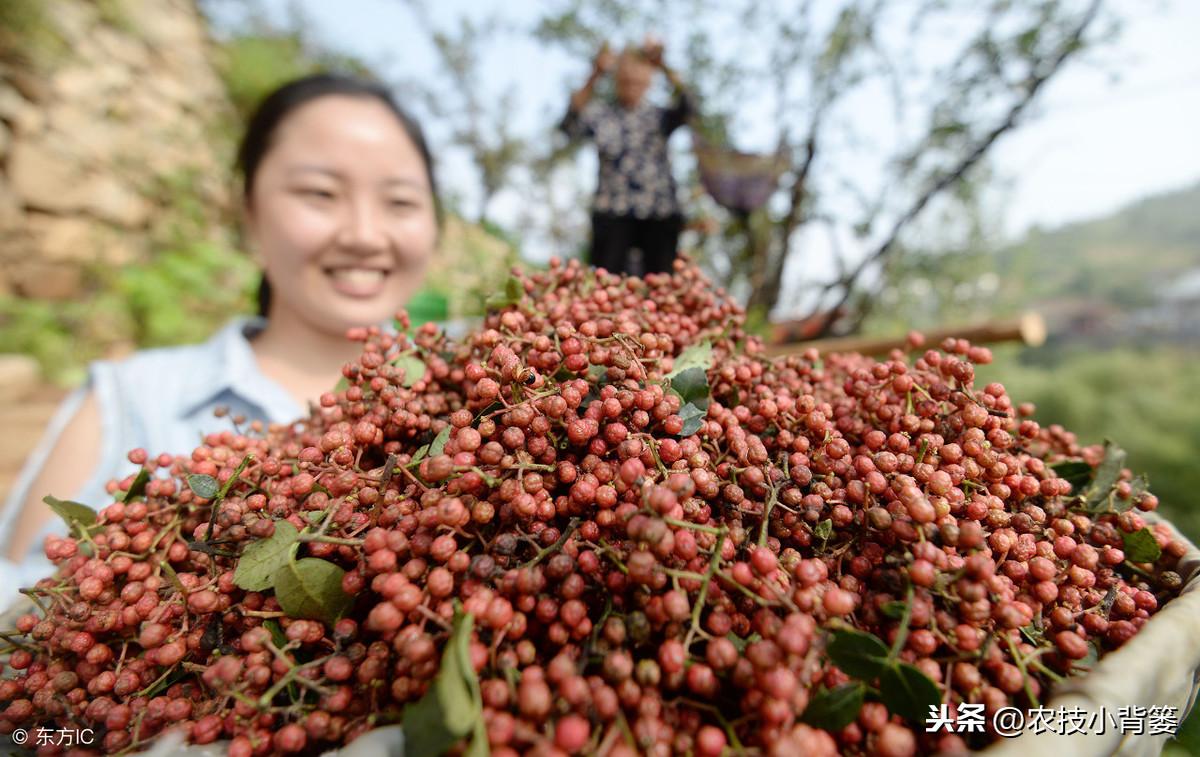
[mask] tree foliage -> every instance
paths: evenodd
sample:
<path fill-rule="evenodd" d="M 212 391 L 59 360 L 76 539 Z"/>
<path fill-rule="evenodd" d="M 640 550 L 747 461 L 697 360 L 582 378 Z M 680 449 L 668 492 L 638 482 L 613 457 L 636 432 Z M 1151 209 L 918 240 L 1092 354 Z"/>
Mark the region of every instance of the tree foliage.
<path fill-rule="evenodd" d="M 835 4 L 796 0 L 714 2 L 710 0 L 556 0 L 533 31 L 537 38 L 581 56 L 591 55 L 601 38 L 636 40 L 647 31 L 662 33 L 704 106 L 700 127 L 711 140 L 752 133 L 761 150 L 786 144 L 791 166 L 772 201 L 751 219 L 723 213 L 702 199 L 697 205 L 722 217 L 726 229 L 703 247 L 711 268 L 747 297 L 750 307 L 768 311 L 806 303 L 815 314 L 849 308 L 853 328 L 869 313 L 874 294 L 886 283 L 889 259 L 899 256 L 906 235 L 929 206 L 970 204 L 972 183 L 983 178 L 988 154 L 1001 136 L 1023 124 L 1039 91 L 1100 35 L 1101 0 L 999 0 L 975 5 L 936 0 L 914 4 L 879 0 L 843 0 Z M 784 295 L 789 265 L 803 265 L 817 229 L 824 229 L 836 245 L 833 278 L 820 282 L 799 302 Z M 890 123 L 862 123 L 867 100 L 885 102 Z"/>

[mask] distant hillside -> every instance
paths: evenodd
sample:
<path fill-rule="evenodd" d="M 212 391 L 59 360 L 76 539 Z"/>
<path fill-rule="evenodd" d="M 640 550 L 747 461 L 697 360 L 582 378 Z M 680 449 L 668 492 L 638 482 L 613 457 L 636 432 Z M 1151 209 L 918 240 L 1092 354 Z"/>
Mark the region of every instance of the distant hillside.
<path fill-rule="evenodd" d="M 1049 303 L 1096 301 L 1125 310 L 1153 304 L 1155 293 L 1183 274 L 1200 268 L 1200 184 L 1193 187 L 1147 198 L 1105 217 L 1046 231 L 1033 229 L 1024 240 L 997 253 L 996 268 L 1003 283 L 998 300 L 1011 307 L 1041 306 Z"/>

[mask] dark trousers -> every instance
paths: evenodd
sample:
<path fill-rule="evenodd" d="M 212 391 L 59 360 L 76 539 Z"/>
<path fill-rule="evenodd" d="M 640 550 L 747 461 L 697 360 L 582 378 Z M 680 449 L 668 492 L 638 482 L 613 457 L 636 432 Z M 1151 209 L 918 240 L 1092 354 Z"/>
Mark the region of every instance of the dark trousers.
<path fill-rule="evenodd" d="M 646 219 L 602 213 L 592 213 L 592 244 L 589 261 L 594 267 L 603 268 L 610 272 L 637 275 L 670 272 L 674 261 L 683 224 L 682 217 L 677 215 L 666 218 Z M 641 251 L 641 264 L 636 271 L 630 251 L 636 248 Z"/>

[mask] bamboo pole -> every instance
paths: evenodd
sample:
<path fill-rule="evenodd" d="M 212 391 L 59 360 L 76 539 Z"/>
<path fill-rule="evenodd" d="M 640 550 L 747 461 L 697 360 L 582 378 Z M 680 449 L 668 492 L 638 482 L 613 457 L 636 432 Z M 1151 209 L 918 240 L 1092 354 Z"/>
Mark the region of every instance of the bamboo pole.
<path fill-rule="evenodd" d="M 1018 317 L 984 322 L 966 326 L 947 328 L 924 332 L 927 346 L 935 347 L 947 337 L 964 338 L 975 344 L 1014 341 L 1019 341 L 1027 346 L 1039 346 L 1045 342 L 1047 331 L 1044 318 L 1037 312 L 1027 312 Z M 883 355 L 894 349 L 908 350 L 906 337 L 870 337 L 853 336 L 780 344 L 766 345 L 766 355 L 771 357 L 800 353 L 813 347 L 822 353 L 855 352 L 870 355 Z"/>

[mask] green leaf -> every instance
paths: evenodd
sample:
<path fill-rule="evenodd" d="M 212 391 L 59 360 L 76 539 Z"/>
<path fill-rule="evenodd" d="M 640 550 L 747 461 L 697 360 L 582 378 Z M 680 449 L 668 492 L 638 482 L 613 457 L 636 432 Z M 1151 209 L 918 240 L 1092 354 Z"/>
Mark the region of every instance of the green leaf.
<path fill-rule="evenodd" d="M 1091 481 L 1093 470 L 1085 461 L 1065 461 L 1050 466 L 1057 476 L 1068 481 L 1072 486 L 1074 492 L 1080 492 Z"/>
<path fill-rule="evenodd" d="M 814 529 L 814 535 L 823 541 L 827 541 L 831 537 L 833 530 L 832 519 L 826 519 L 819 522 Z"/>
<path fill-rule="evenodd" d="M 521 280 L 514 276 L 510 276 L 505 283 L 504 291 L 495 293 L 489 296 L 485 301 L 485 308 L 489 310 L 500 309 L 520 302 L 525 293 Z"/>
<path fill-rule="evenodd" d="M 811 700 L 803 713 L 802 722 L 836 733 L 855 720 L 862 708 L 866 686 L 861 682 L 851 682 L 828 689 L 821 689 Z"/>
<path fill-rule="evenodd" d="M 693 368 L 699 368 L 705 372 L 712 366 L 713 360 L 712 347 L 711 343 L 706 341 L 690 346 L 683 350 L 679 356 L 674 359 L 673 370 L 667 374 L 666 378 L 673 381 L 679 375 Z"/>
<path fill-rule="evenodd" d="M 1125 467 L 1127 456 L 1125 451 L 1110 441 L 1105 439 L 1105 458 L 1096 471 L 1092 485 L 1088 488 L 1086 496 L 1086 507 L 1090 510 L 1095 510 L 1106 503 L 1111 492 L 1119 478 L 1121 470 Z"/>
<path fill-rule="evenodd" d="M 428 456 L 430 445 L 427 444 L 420 447 L 414 454 L 411 459 L 410 464 L 416 463 Z"/>
<path fill-rule="evenodd" d="M 1072 663 L 1071 667 L 1073 673 L 1090 671 L 1099 659 L 1100 655 L 1099 650 L 1095 642 L 1088 641 L 1088 652 L 1085 657 Z"/>
<path fill-rule="evenodd" d="M 58 515 L 62 518 L 71 529 L 77 533 L 81 530 L 86 530 L 95 525 L 98 513 L 85 505 L 77 502 L 66 500 L 60 500 L 47 494 L 42 500 Z"/>
<path fill-rule="evenodd" d="M 403 722 L 406 736 L 405 753 L 414 757 L 438 757 L 461 739 L 474 732 L 473 742 L 480 740 L 478 726 L 481 720 L 482 706 L 477 676 L 471 663 L 469 648 L 473 624 L 472 615 L 461 615 L 456 618 L 452 635 L 444 649 L 438 674 L 424 696 L 418 702 L 408 705 L 404 711 Z M 472 742 L 470 754 L 488 754 Z M 486 750 L 486 732 L 481 746 Z"/>
<path fill-rule="evenodd" d="M 880 691 L 882 700 L 891 712 L 902 716 L 914 725 L 922 725 L 931 707 L 941 703 L 941 693 L 936 683 L 914 666 L 907 663 L 900 662 L 885 669 L 880 677 Z"/>
<path fill-rule="evenodd" d="M 1036 647 L 1043 646 L 1046 642 L 1042 630 L 1032 623 L 1028 626 L 1022 627 L 1020 630 L 1023 636 L 1032 644 Z"/>
<path fill-rule="evenodd" d="M 1126 559 L 1135 563 L 1153 563 L 1161 557 L 1161 549 L 1152 531 L 1147 526 L 1132 533 L 1122 533 L 1123 549 Z"/>
<path fill-rule="evenodd" d="M 245 548 L 239 560 L 234 576 L 235 585 L 249 591 L 262 591 L 272 587 L 275 577 L 283 566 L 290 562 L 294 553 L 293 547 L 299 542 L 299 532 L 293 524 L 286 520 L 276 520 L 272 536 L 254 542 Z M 323 515 L 323 511 L 316 511 L 317 517 Z"/>
<path fill-rule="evenodd" d="M 315 510 L 311 511 L 305 511 L 302 516 L 312 524 L 318 524 L 324 517 L 327 511 L 323 510 Z"/>
<path fill-rule="evenodd" d="M 311 557 L 295 561 L 290 560 L 278 569 L 273 579 L 276 597 L 284 613 L 293 618 L 304 618 L 333 623 L 347 610 L 353 599 L 342 590 L 342 581 L 345 571 L 340 567 L 326 560 Z"/>
<path fill-rule="evenodd" d="M 273 619 L 266 619 L 263 625 L 270 631 L 272 638 L 272 642 L 277 648 L 281 648 L 287 645 L 288 641 L 285 633 L 277 620 Z"/>
<path fill-rule="evenodd" d="M 202 499 L 214 499 L 220 491 L 220 485 L 215 477 L 205 474 L 190 474 L 187 479 L 188 486 L 196 496 Z"/>
<path fill-rule="evenodd" d="M 906 603 L 899 600 L 895 600 L 886 603 L 880 608 L 885 616 L 894 619 L 901 619 L 904 614 Z"/>
<path fill-rule="evenodd" d="M 679 414 L 684 423 L 679 436 L 685 437 L 690 436 L 696 433 L 704 426 L 705 422 L 706 411 L 698 407 L 690 401 L 681 408 Z"/>
<path fill-rule="evenodd" d="M 187 590 L 181 581 L 177 573 L 169 563 L 162 560 L 159 564 L 170 582 L 182 595 L 186 596 Z"/>
<path fill-rule="evenodd" d="M 889 650 L 880 639 L 871 634 L 854 630 L 836 630 L 827 647 L 827 653 L 830 658 L 840 669 L 851 677 L 866 681 L 878 678 L 888 665 Z"/>
<path fill-rule="evenodd" d="M 428 457 L 434 457 L 443 454 L 444 448 L 449 439 L 450 431 L 450 427 L 448 424 L 434 439 L 429 446 Z"/>
<path fill-rule="evenodd" d="M 332 391 L 336 394 L 344 391 L 349 388 L 350 384 L 348 378 L 342 376 L 335 385 Z"/>
<path fill-rule="evenodd" d="M 486 729 L 482 717 L 477 718 L 472 737 L 464 757 L 490 757 L 490 745 Z"/>
<path fill-rule="evenodd" d="M 426 363 L 413 353 L 402 353 L 390 362 L 395 367 L 402 370 L 404 374 L 403 382 L 403 386 L 407 388 L 413 386 L 424 377 L 426 370 Z"/>
<path fill-rule="evenodd" d="M 732 633 L 726 636 L 735 646 L 740 654 L 744 653 L 747 647 L 751 644 L 762 639 L 758 633 L 753 633 L 748 637 L 744 639 Z"/>
<path fill-rule="evenodd" d="M 131 485 L 129 490 L 125 494 L 122 500 L 123 503 L 129 503 L 136 497 L 143 496 L 146 486 L 150 479 L 150 472 L 143 467 L 138 473 Z"/>
<path fill-rule="evenodd" d="M 710 403 L 710 392 L 705 371 L 698 367 L 691 367 L 671 379 L 670 384 L 670 390 L 680 397 L 684 404 L 691 404 L 702 410 L 707 410 Z"/>

